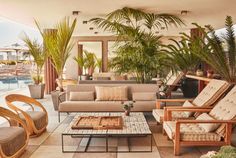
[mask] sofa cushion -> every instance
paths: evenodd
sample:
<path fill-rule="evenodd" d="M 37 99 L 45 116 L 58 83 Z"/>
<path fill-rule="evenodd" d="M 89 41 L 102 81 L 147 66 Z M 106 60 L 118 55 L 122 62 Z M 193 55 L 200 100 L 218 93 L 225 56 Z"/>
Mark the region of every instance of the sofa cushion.
<path fill-rule="evenodd" d="M 134 92 L 132 95 L 132 99 L 135 101 L 152 101 L 156 100 L 156 93 L 152 92 Z"/>
<path fill-rule="evenodd" d="M 43 111 L 26 111 L 26 112 L 32 119 L 34 123 L 36 128 L 39 130 L 46 126 L 47 124 L 47 116 L 45 112 Z M 25 118 L 21 112 L 19 115 L 19 116 L 21 119 L 25 121 Z"/>
<path fill-rule="evenodd" d="M 187 100 L 186 100 L 183 105 L 183 107 L 194 107 L 194 105 Z M 193 112 L 181 112 L 184 113 L 185 116 L 189 117 L 194 114 L 193 113 Z"/>
<path fill-rule="evenodd" d="M 206 132 L 211 132 L 216 130 L 219 126 L 219 124 L 215 123 L 199 123 L 199 126 L 203 128 L 205 131 Z M 214 118 L 213 118 L 206 113 L 203 113 L 197 117 L 196 120 L 214 120 Z"/>
<path fill-rule="evenodd" d="M 59 111 L 64 112 L 88 112 L 95 111 L 93 112 L 100 111 L 123 111 L 123 107 L 121 101 L 67 101 L 60 103 L 59 107 Z"/>
<path fill-rule="evenodd" d="M 120 86 L 108 87 L 97 86 L 95 87 L 96 93 L 96 101 L 124 101 L 128 100 L 128 87 L 126 86 Z"/>
<path fill-rule="evenodd" d="M 112 79 L 109 77 L 97 77 L 96 80 L 99 80 L 104 81 L 105 80 L 106 81 Z"/>
<path fill-rule="evenodd" d="M 127 80 L 127 76 L 125 75 L 113 75 L 115 76 L 111 76 L 111 80 L 116 81 L 122 81 Z"/>
<path fill-rule="evenodd" d="M 23 128 L 19 127 L 0 127 L 0 144 L 4 154 L 8 156 L 12 156 L 14 154 L 24 146 L 26 142 L 26 132 Z"/>
<path fill-rule="evenodd" d="M 122 112 L 124 111 L 123 108 L 121 101 L 66 101 L 59 104 L 59 111 L 62 112 L 94 112 L 98 111 L 105 112 L 103 111 L 114 112 Z M 134 104 L 134 108 L 130 111 L 153 111 L 151 110 L 155 108 L 155 101 L 136 101 Z"/>
<path fill-rule="evenodd" d="M 182 112 L 178 112 L 174 111 L 176 112 L 172 112 L 172 120 L 183 119 L 194 119 L 194 117 L 191 117 L 187 114 L 189 113 Z M 152 113 L 157 122 L 161 123 L 163 122 L 164 114 L 164 109 L 154 109 Z"/>
<path fill-rule="evenodd" d="M 72 101 L 93 101 L 94 99 L 94 92 L 90 91 L 91 92 L 70 92 L 70 96 L 69 100 Z"/>
<path fill-rule="evenodd" d="M 205 132 L 205 130 L 198 125 L 200 124 L 181 124 L 180 127 L 180 140 L 185 141 L 219 141 L 221 140 L 221 136 L 216 133 L 212 132 Z M 163 123 L 163 127 L 167 134 L 170 139 L 174 139 L 175 137 L 176 122 L 174 121 L 166 121 Z"/>

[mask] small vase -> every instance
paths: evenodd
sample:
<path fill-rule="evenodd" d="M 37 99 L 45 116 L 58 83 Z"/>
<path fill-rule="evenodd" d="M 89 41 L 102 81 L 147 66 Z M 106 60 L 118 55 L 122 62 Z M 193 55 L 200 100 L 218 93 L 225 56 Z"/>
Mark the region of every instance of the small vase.
<path fill-rule="evenodd" d="M 130 111 L 126 110 L 125 112 L 125 116 L 129 116 L 130 115 Z"/>

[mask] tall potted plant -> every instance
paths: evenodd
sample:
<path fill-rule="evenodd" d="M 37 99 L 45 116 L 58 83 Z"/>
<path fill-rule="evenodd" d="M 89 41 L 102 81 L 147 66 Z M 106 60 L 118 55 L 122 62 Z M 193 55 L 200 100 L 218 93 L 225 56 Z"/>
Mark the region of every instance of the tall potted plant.
<path fill-rule="evenodd" d="M 55 111 L 56 110 L 58 110 L 58 106 L 60 102 L 65 100 L 65 93 L 63 93 L 64 89 L 63 88 L 63 70 L 65 66 L 66 62 L 70 55 L 70 52 L 73 47 L 74 43 L 71 40 L 72 35 L 76 26 L 76 24 L 77 20 L 75 18 L 72 23 L 70 23 L 70 19 L 66 16 L 65 18 L 55 25 L 54 29 L 56 29 L 56 33 L 54 34 L 50 34 L 42 30 L 38 22 L 36 22 L 36 24 L 43 38 L 44 42 L 44 49 L 47 51 L 48 55 L 52 60 L 53 65 L 58 75 L 58 79 L 57 79 L 59 83 L 58 85 L 60 89 L 60 91 L 55 91 L 51 92 L 52 99 Z"/>
<path fill-rule="evenodd" d="M 36 63 L 36 68 L 35 72 L 32 73 L 32 78 L 34 82 L 34 84 L 32 84 L 28 85 L 31 97 L 33 98 L 40 99 L 44 98 L 44 96 L 45 84 L 41 83 L 43 82 L 42 71 L 43 66 L 47 57 L 47 54 L 45 50 L 44 50 L 42 45 L 37 42 L 37 40 L 32 40 L 25 34 L 24 38 L 22 39 L 27 47 L 28 47 L 29 52 L 33 58 L 34 60 L 35 65 Z"/>
<path fill-rule="evenodd" d="M 70 23 L 70 19 L 67 17 L 65 17 L 65 18 L 55 25 L 56 33 L 54 34 L 50 34 L 43 32 L 38 23 L 36 21 L 36 24 L 43 38 L 44 42 L 45 48 L 53 62 L 53 65 L 58 75 L 58 79 L 60 88 L 60 91 L 63 91 L 63 72 L 66 62 L 70 55 L 70 52 L 73 47 L 74 43 L 71 40 L 72 35 L 76 26 L 76 24 L 77 20 L 75 18 L 72 23 Z"/>
<path fill-rule="evenodd" d="M 118 40 L 125 40 L 125 43 L 121 45 L 117 44 L 116 56 L 111 63 L 111 67 L 119 73 L 135 73 L 137 77 L 138 81 L 142 83 L 147 82 L 153 77 L 151 76 L 156 76 L 157 69 L 159 68 L 158 52 L 161 44 L 160 39 L 161 36 L 156 35 L 154 32 L 162 27 L 167 29 L 170 25 L 178 27 L 182 25 L 183 21 L 178 17 L 174 15 L 168 14 L 162 14 L 148 13 L 141 10 L 125 7 L 124 8 L 116 10 L 108 14 L 107 14 L 105 18 L 94 18 L 89 21 L 94 24 L 103 30 L 108 31 L 118 36 Z"/>
<path fill-rule="evenodd" d="M 217 35 L 213 27 L 209 25 L 202 27 L 196 24 L 194 24 L 200 31 L 203 37 L 197 37 L 193 39 L 189 36 L 185 34 L 186 39 L 190 42 L 199 44 L 199 47 L 195 47 L 197 48 L 192 52 L 196 55 L 201 59 L 211 66 L 214 71 L 220 74 L 221 77 L 225 80 L 235 85 L 236 81 L 236 43 L 235 32 L 233 26 L 234 24 L 231 16 L 227 16 L 225 22 L 226 33 L 219 35 Z"/>
<path fill-rule="evenodd" d="M 86 50 L 84 50 L 82 56 L 74 57 L 74 59 L 78 64 L 80 68 L 84 70 L 84 75 L 83 73 L 80 77 L 81 80 L 88 80 L 90 76 L 92 76 L 93 73 L 96 66 L 96 57 L 94 53 L 90 52 L 89 52 Z"/>
<path fill-rule="evenodd" d="M 196 43 L 191 43 L 183 37 L 181 41 L 177 41 L 173 39 L 170 40 L 174 43 L 163 47 L 162 54 L 162 58 L 163 62 L 167 65 L 173 70 L 177 71 L 181 71 L 185 74 L 193 72 L 197 69 L 197 67 L 200 63 L 201 60 L 194 54 L 191 52 L 197 47 Z M 190 79 L 185 77 L 182 81 L 181 87 L 184 97 L 193 98 L 191 97 L 196 97 L 198 93 L 198 84 L 197 80 Z"/>

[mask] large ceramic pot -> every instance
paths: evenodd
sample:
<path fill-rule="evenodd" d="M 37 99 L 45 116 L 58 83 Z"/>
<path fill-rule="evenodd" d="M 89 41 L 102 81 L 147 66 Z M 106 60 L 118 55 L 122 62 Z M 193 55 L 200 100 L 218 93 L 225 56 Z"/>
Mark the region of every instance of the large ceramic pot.
<path fill-rule="evenodd" d="M 184 97 L 189 98 L 195 98 L 198 94 L 198 81 L 190 78 L 185 78 L 184 80 L 183 78 L 181 85 L 181 89 L 183 93 Z"/>
<path fill-rule="evenodd" d="M 28 85 L 31 97 L 35 99 L 40 99 L 44 98 L 45 84 L 31 84 L 29 85 Z"/>

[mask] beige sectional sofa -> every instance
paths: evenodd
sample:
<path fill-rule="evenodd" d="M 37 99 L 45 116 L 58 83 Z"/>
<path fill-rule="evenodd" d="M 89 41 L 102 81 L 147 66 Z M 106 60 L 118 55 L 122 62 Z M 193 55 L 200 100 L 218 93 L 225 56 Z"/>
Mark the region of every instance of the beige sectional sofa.
<path fill-rule="evenodd" d="M 116 112 L 123 111 L 122 101 L 124 100 L 120 99 L 112 99 L 98 100 L 98 95 L 102 95 L 97 93 L 97 91 L 96 87 L 108 87 L 106 88 L 113 87 L 122 87 L 126 89 L 124 93 L 127 93 L 127 100 L 125 99 L 124 101 L 130 101 L 134 100 L 134 107 L 131 111 L 151 111 L 155 109 L 156 99 L 156 94 L 158 91 L 158 86 L 155 84 L 117 84 L 113 85 L 109 84 L 81 84 L 77 85 L 68 85 L 67 88 L 66 97 L 66 101 L 61 103 L 60 104 L 58 108 L 59 119 L 60 117 L 60 113 L 63 112 Z M 118 95 L 120 91 L 118 92 L 107 92 L 106 96 L 107 95 L 111 95 L 109 94 L 114 93 L 113 95 Z"/>

